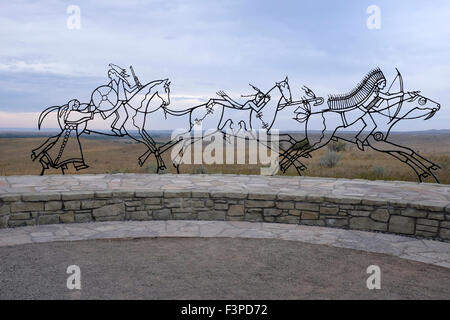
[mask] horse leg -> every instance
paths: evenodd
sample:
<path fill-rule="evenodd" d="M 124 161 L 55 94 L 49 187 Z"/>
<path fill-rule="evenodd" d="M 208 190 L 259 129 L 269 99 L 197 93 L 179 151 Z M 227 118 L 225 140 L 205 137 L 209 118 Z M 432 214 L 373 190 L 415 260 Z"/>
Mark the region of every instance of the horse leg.
<path fill-rule="evenodd" d="M 128 129 L 125 129 L 127 135 L 132 139 L 140 143 L 144 144 L 147 148 L 146 152 L 139 157 L 138 159 L 138 163 L 141 168 L 149 156 L 153 153 L 153 149 L 149 143 L 145 140 L 141 131 L 142 126 L 138 125 L 140 123 L 136 123 L 139 119 L 137 118 L 138 114 L 137 110 L 136 113 L 132 118 L 128 118 L 127 117 L 127 121 L 124 126 L 131 122 L 128 120 L 131 119 L 132 121 L 132 125 L 138 130 L 139 136 L 143 139 L 139 139 L 132 135 L 128 133 Z"/>
<path fill-rule="evenodd" d="M 281 143 L 287 143 L 291 146 L 295 145 L 298 142 L 289 134 L 280 134 L 279 137 L 280 137 L 279 142 L 281 146 Z"/>
<path fill-rule="evenodd" d="M 177 165 L 174 164 L 172 165 L 176 168 L 177 174 L 181 174 L 180 173 L 179 165 L 180 166 L 179 164 Z"/>
<path fill-rule="evenodd" d="M 388 153 L 398 159 L 412 168 L 417 175 L 420 181 L 429 176 L 433 176 L 438 183 L 437 177 L 429 170 L 429 168 L 419 160 L 415 158 L 410 154 L 415 152 L 409 148 L 397 145 L 388 141 L 382 140 L 377 141 L 371 137 L 367 141 L 370 147 L 376 151 Z"/>
<path fill-rule="evenodd" d="M 138 164 L 142 167 L 145 162 L 148 158 L 156 149 L 152 143 L 152 142 L 147 139 L 142 131 L 145 125 L 145 115 L 143 118 L 139 117 L 139 112 L 135 109 L 135 114 L 131 117 L 127 117 L 125 123 L 123 127 L 127 135 L 134 140 L 143 144 L 147 147 L 147 151 L 138 158 Z M 132 126 L 138 130 L 139 135 L 141 139 L 137 138 L 132 135 L 128 133 L 128 129 Z"/>
<path fill-rule="evenodd" d="M 423 162 L 421 163 L 426 163 L 426 167 L 429 171 L 433 170 L 434 171 L 440 169 L 440 166 L 429 160 L 425 158 L 419 154 L 414 151 L 415 150 L 410 149 L 411 151 L 410 155 L 418 161 Z"/>
<path fill-rule="evenodd" d="M 298 151 L 302 151 L 302 150 L 306 151 L 308 149 L 306 148 L 298 149 L 297 144 L 301 143 L 301 144 L 306 146 L 309 147 L 309 142 L 307 138 L 305 138 L 300 141 L 296 141 L 293 137 L 288 134 L 287 133 L 288 139 L 281 140 L 281 142 L 286 142 L 290 145 L 287 149 L 283 149 L 280 143 L 280 150 L 284 151 L 279 155 L 282 157 L 283 161 L 283 167 L 286 162 L 291 162 L 289 163 L 294 164 L 295 161 L 296 163 L 301 165 L 296 169 L 300 169 L 300 171 L 306 170 L 306 166 L 302 163 L 297 160 L 301 156 L 297 157 L 296 156 L 298 153 Z M 310 158 L 312 156 L 307 152 L 302 155 L 302 156 L 306 158 Z M 297 151 L 297 152 L 295 152 L 294 156 L 291 156 L 291 152 L 294 152 L 292 151 Z"/>
<path fill-rule="evenodd" d="M 418 163 L 410 158 L 409 155 L 405 154 L 401 152 L 386 152 L 390 155 L 396 158 L 402 162 L 408 165 L 416 174 L 417 175 L 420 182 L 423 182 L 423 179 L 428 178 L 426 177 L 432 176 L 438 184 L 439 183 L 440 183 L 439 179 L 436 177 L 434 173 L 429 170 L 423 169 L 423 164 L 422 166 Z"/>
<path fill-rule="evenodd" d="M 177 140 L 176 138 L 166 143 L 158 149 L 159 154 L 161 155 L 165 152 L 169 150 L 179 143 L 182 142 L 184 143 L 177 155 L 173 158 L 172 159 L 172 163 L 174 167 L 177 171 L 177 173 L 180 173 L 179 167 L 184 153 L 184 150 L 188 147 L 184 145 L 188 143 L 185 139 L 181 139 Z M 189 144 L 191 143 L 190 141 Z"/>
<path fill-rule="evenodd" d="M 142 167 L 145 162 L 146 162 L 148 158 L 152 153 L 155 154 L 155 157 L 157 161 L 157 166 L 158 166 L 157 170 L 161 169 L 165 169 L 166 167 L 160 155 L 160 153 L 157 147 L 155 147 L 157 146 L 152 144 L 147 142 L 148 143 L 143 143 L 148 147 L 147 151 L 138 158 L 138 162 L 141 167 Z"/>
<path fill-rule="evenodd" d="M 141 168 L 147 159 L 153 152 L 152 148 L 143 140 L 141 140 L 136 138 L 131 135 L 129 135 L 132 139 L 140 143 L 144 144 L 147 148 L 147 149 L 144 154 L 141 155 L 138 159 L 138 163 Z"/>
<path fill-rule="evenodd" d="M 297 159 L 293 159 L 288 155 L 287 150 L 282 147 L 280 142 L 278 144 L 277 148 L 283 152 L 281 153 L 278 151 L 279 157 L 281 154 L 285 155 L 283 157 L 284 160 L 284 157 L 287 157 L 289 161 L 296 169 L 298 174 L 301 175 L 301 171 L 305 170 L 306 166 L 301 162 Z M 286 136 L 289 138 L 280 141 L 284 142 L 288 142 L 291 146 L 288 149 L 294 145 L 295 145 L 295 139 L 291 136 L 288 134 L 286 134 L 282 136 Z M 267 146 L 268 148 L 272 150 L 273 149 Z"/>
<path fill-rule="evenodd" d="M 158 148 L 154 147 L 156 148 L 148 148 L 148 150 L 143 154 L 139 157 L 138 162 L 141 167 L 143 166 L 143 165 L 147 160 L 149 156 L 153 153 L 155 154 L 155 157 L 157 161 L 157 172 L 159 172 L 159 170 L 163 170 L 167 168 L 165 165 L 164 161 L 162 160 L 161 153 Z"/>
<path fill-rule="evenodd" d="M 179 150 L 174 157 L 172 154 L 172 163 L 177 172 L 177 174 L 180 174 L 180 166 L 186 153 L 186 150 L 189 148 L 198 141 L 201 141 L 202 138 L 191 137 L 188 139 L 182 139 L 178 141 L 175 141 L 175 142 L 171 147 L 177 144 L 178 143 L 182 143 L 182 145 Z M 192 152 L 188 154 L 191 157 Z"/>
<path fill-rule="evenodd" d="M 160 148 L 159 147 L 160 153 L 161 154 L 162 154 L 170 149 L 182 141 L 184 140 L 175 140 L 175 139 L 165 144 Z M 175 163 L 172 158 L 172 164 L 175 169 L 176 169 L 178 175 L 180 172 L 180 168 L 179 170 L 180 163 Z"/>
<path fill-rule="evenodd" d="M 179 167 L 181 163 L 184 154 L 183 151 L 187 142 L 184 138 L 175 141 L 176 137 L 171 144 L 168 147 L 164 148 L 164 152 L 165 151 L 179 143 L 181 143 L 180 149 L 174 154 L 174 151 L 172 151 L 171 158 L 173 167 L 176 169 L 178 174 L 180 173 L 179 171 Z M 188 138 L 191 139 L 191 138 L 192 137 Z"/>
<path fill-rule="evenodd" d="M 50 165 L 50 161 L 46 155 L 44 154 L 39 160 L 40 163 L 42 167 L 41 173 L 40 174 L 41 176 L 44 175 L 46 169 L 49 169 Z"/>
<path fill-rule="evenodd" d="M 409 161 L 414 162 L 417 166 L 421 166 L 426 168 L 422 174 L 423 177 L 426 178 L 430 176 L 431 175 L 436 182 L 437 183 L 441 183 L 438 178 L 434 173 L 431 168 L 427 168 L 420 160 L 418 160 L 412 156 L 410 156 L 413 160 L 409 159 Z"/>
<path fill-rule="evenodd" d="M 422 178 L 426 178 L 430 176 L 434 178 L 437 183 L 440 183 L 439 179 L 436 176 L 431 170 L 430 168 L 429 168 L 421 161 L 417 159 L 413 156 L 409 154 L 406 154 L 402 152 L 401 154 L 407 159 L 406 163 L 408 164 L 410 163 L 414 165 L 422 171 L 419 176 L 420 181 L 422 181 Z"/>
<path fill-rule="evenodd" d="M 155 142 L 145 129 L 146 120 L 148 108 L 150 104 L 150 100 L 146 105 L 145 113 L 143 118 L 137 118 L 137 112 L 133 118 L 133 122 L 135 126 L 138 130 L 141 137 L 145 142 L 149 150 L 139 157 L 139 163 L 141 167 L 149 157 L 151 153 L 154 153 L 157 161 L 157 173 L 160 170 L 167 169 L 157 147 Z"/>
<path fill-rule="evenodd" d="M 174 158 L 173 154 L 172 153 L 171 158 L 173 167 L 176 169 L 178 175 L 180 173 L 180 169 L 179 169 L 183 155 L 181 154 L 183 146 L 181 146 L 181 148 L 178 152 Z M 179 140 L 174 142 L 170 147 L 174 146 L 179 143 L 181 142 L 184 143 L 184 140 Z"/>
<path fill-rule="evenodd" d="M 195 138 L 191 137 L 188 139 L 183 139 L 177 142 L 181 142 L 182 144 L 181 148 L 180 149 L 176 154 L 174 157 L 172 154 L 172 163 L 174 167 L 175 168 L 176 168 L 178 175 L 180 172 L 179 168 L 182 162 L 183 158 L 185 154 L 185 150 L 194 142 L 191 141 Z"/>
<path fill-rule="evenodd" d="M 421 164 L 427 171 L 436 170 L 440 168 L 440 166 L 429 160 L 417 153 L 412 149 L 408 147 L 403 146 L 384 140 L 387 143 L 391 145 L 399 150 L 404 153 L 411 157 Z"/>
<path fill-rule="evenodd" d="M 159 149 L 156 145 L 156 143 L 154 140 L 148 133 L 144 128 L 142 131 L 142 132 L 144 136 L 145 136 L 147 140 L 153 148 L 153 152 L 157 161 L 158 166 L 158 170 L 160 169 L 162 170 L 167 168 L 160 154 Z M 145 162 L 145 161 L 147 158 L 143 161 Z"/>
<path fill-rule="evenodd" d="M 415 165 L 409 161 L 408 160 L 405 156 L 400 154 L 400 153 L 389 151 L 384 152 L 404 163 L 410 167 L 416 174 L 418 177 L 420 182 L 424 181 L 423 180 L 423 177 L 421 173 L 420 173 Z M 373 149 L 371 145 L 369 142 L 369 147 L 371 147 Z M 376 151 L 378 151 L 377 149 Z"/>
<path fill-rule="evenodd" d="M 151 154 L 157 152 L 157 150 L 156 146 L 152 142 L 147 139 L 142 129 L 138 129 L 139 134 L 142 139 L 142 140 L 136 138 L 130 135 L 134 140 L 142 143 L 147 147 L 147 151 L 138 158 L 138 164 L 142 167 L 143 165 Z M 158 157 L 157 159 L 158 163 L 158 167 L 160 167 L 160 163 Z"/>
<path fill-rule="evenodd" d="M 283 134 L 279 136 L 284 138 L 279 140 L 279 144 L 278 149 L 282 151 L 283 152 L 279 153 L 282 159 L 286 159 L 293 164 L 292 161 L 296 161 L 301 166 L 295 166 L 298 172 L 306 169 L 306 166 L 302 163 L 295 159 L 295 160 L 290 156 L 290 152 L 293 151 L 293 146 L 296 145 L 297 141 L 289 134 Z M 282 148 L 283 143 L 287 143 L 289 145 L 287 149 Z M 301 140 L 304 141 L 305 139 Z"/>
<path fill-rule="evenodd" d="M 147 150 L 147 151 L 138 158 L 138 163 L 141 168 L 147 160 L 149 156 L 153 153 L 153 149 L 152 151 L 149 147 Z M 159 163 L 158 166 L 159 168 Z"/>
<path fill-rule="evenodd" d="M 295 149 L 295 144 L 290 147 L 284 155 L 283 153 L 283 158 L 280 163 L 280 167 L 282 170 L 286 170 L 293 164 L 291 163 L 301 157 L 311 157 L 310 154 L 311 152 L 323 147 L 328 144 L 335 135 L 336 132 L 339 127 L 329 125 L 328 122 L 330 119 L 322 112 L 321 117 L 322 122 L 321 135 L 317 137 L 308 137 L 308 127 L 306 124 L 305 128 L 306 138 L 300 141 L 306 146 L 306 148 L 302 146 L 301 148 Z M 330 127 L 335 129 L 331 132 L 325 131 Z M 295 150 L 292 156 L 291 152 Z"/>
<path fill-rule="evenodd" d="M 208 136 L 212 135 L 211 133 L 210 135 L 198 137 L 196 136 L 190 136 L 189 138 L 183 139 L 181 140 L 183 144 L 180 150 L 176 156 L 172 159 L 174 167 L 176 168 L 178 173 L 179 173 L 179 167 L 185 155 L 188 148 L 191 148 L 191 152 L 189 154 L 190 158 L 192 154 L 192 153 L 195 152 L 195 147 L 193 152 L 192 150 L 193 146 L 196 143 L 202 143 L 204 138 Z M 201 151 L 202 153 L 203 151 L 203 145 Z M 195 154 L 194 156 L 194 163 L 195 161 Z M 202 155 L 202 159 L 203 161 L 203 157 Z"/>
<path fill-rule="evenodd" d="M 303 148 L 296 149 L 295 144 L 289 148 L 286 152 L 282 154 L 283 158 L 280 164 L 280 168 L 285 172 L 293 163 L 295 161 L 302 157 L 307 157 L 307 158 L 311 157 L 310 153 L 314 151 L 323 147 L 329 143 L 334 136 L 334 132 L 330 133 L 323 131 L 321 137 L 311 143 L 310 139 L 306 138 L 298 142 L 300 142 L 307 146 Z M 294 150 L 293 154 L 290 153 Z"/>
<path fill-rule="evenodd" d="M 280 157 L 281 159 L 280 164 L 280 168 L 284 174 L 287 171 L 288 167 L 294 163 L 292 162 L 296 160 L 297 151 L 294 149 L 294 145 L 292 145 L 286 149 L 281 148 L 283 147 L 278 148 L 283 151 L 281 152 L 280 153 Z M 292 157 L 291 152 L 294 152 L 294 154 Z"/>

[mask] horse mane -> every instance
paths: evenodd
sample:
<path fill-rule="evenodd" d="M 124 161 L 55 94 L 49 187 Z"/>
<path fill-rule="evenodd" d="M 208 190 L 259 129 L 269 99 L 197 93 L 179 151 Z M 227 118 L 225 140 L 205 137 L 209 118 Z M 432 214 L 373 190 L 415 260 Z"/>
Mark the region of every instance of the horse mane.
<path fill-rule="evenodd" d="M 160 85 L 163 83 L 167 82 L 168 79 L 163 79 L 165 80 L 155 80 L 150 82 L 146 84 L 131 97 L 130 97 L 129 101 L 130 100 L 140 93 L 143 88 L 148 87 L 144 90 L 146 90 L 146 94 L 145 92 L 144 97 L 141 101 L 139 109 L 143 107 L 143 103 L 146 101 L 148 97 L 154 94 L 153 90 L 152 89 L 156 86 Z"/>
<path fill-rule="evenodd" d="M 357 105 L 366 100 L 375 89 L 376 87 L 376 83 L 382 80 L 386 80 L 380 68 L 375 68 L 368 73 L 357 85 L 356 87 L 349 92 L 345 94 L 341 94 L 329 95 L 327 103 L 331 110 L 340 110 L 352 107 Z"/>

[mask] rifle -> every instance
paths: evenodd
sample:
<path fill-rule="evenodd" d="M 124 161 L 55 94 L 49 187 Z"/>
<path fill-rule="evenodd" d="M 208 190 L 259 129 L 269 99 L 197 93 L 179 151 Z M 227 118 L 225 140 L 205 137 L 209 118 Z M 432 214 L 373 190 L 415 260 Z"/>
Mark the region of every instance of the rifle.
<path fill-rule="evenodd" d="M 138 87 L 141 88 L 142 86 L 137 76 L 136 75 L 132 66 L 130 66 L 130 69 L 135 82 Z"/>

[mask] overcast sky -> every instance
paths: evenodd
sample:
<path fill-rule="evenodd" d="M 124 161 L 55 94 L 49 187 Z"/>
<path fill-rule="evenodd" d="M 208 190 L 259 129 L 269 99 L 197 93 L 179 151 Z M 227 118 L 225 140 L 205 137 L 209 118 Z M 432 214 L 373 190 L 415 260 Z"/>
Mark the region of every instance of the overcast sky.
<path fill-rule="evenodd" d="M 395 67 L 399 68 L 404 78 L 405 91 L 420 90 L 423 95 L 441 103 L 441 111 L 428 121 L 416 120 L 414 130 L 437 129 L 450 129 L 450 1 L 368 1 L 362 0 L 330 1 L 262 1 L 229 0 L 225 1 L 171 1 L 106 0 L 96 1 L 19 1 L 0 2 L 0 128 L 36 127 L 37 113 L 48 106 L 65 104 L 69 99 L 75 98 L 88 103 L 93 89 L 108 82 L 107 67 L 110 62 L 126 67 L 132 64 L 142 83 L 158 79 L 171 78 L 172 108 L 179 109 L 195 105 L 205 101 L 221 88 L 234 98 L 251 92 L 249 82 L 266 91 L 288 75 L 294 100 L 301 97 L 300 87 L 306 85 L 314 90 L 318 96 L 347 92 L 371 69 L 380 66 L 390 83 L 395 76 Z M 381 8 L 381 30 L 369 30 L 366 25 L 368 6 L 374 4 Z M 67 29 L 68 5 L 77 5 L 81 10 L 81 29 Z M 407 124 L 396 128 L 402 130 L 411 129 L 411 123 Z M 297 129 L 284 127 L 280 118 L 280 129 Z"/>

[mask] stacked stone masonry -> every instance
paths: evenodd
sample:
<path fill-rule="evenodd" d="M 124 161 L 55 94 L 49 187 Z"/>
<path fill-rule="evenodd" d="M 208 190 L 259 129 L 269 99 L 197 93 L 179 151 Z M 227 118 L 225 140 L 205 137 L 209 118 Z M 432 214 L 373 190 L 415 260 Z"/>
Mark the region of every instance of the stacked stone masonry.
<path fill-rule="evenodd" d="M 18 194 L 4 193 L 0 194 L 0 227 L 15 227 L 32 225 L 102 221 L 137 220 L 213 220 L 267 222 L 310 225 L 385 232 L 438 239 L 446 241 L 450 240 L 450 206 L 446 202 L 410 203 L 402 200 L 368 199 L 360 197 L 343 197 L 309 194 L 297 195 L 276 191 L 263 193 L 239 191 L 235 192 L 222 191 L 170 190 L 153 191 L 143 190 L 133 190 L 88 190 L 28 193 Z"/>

